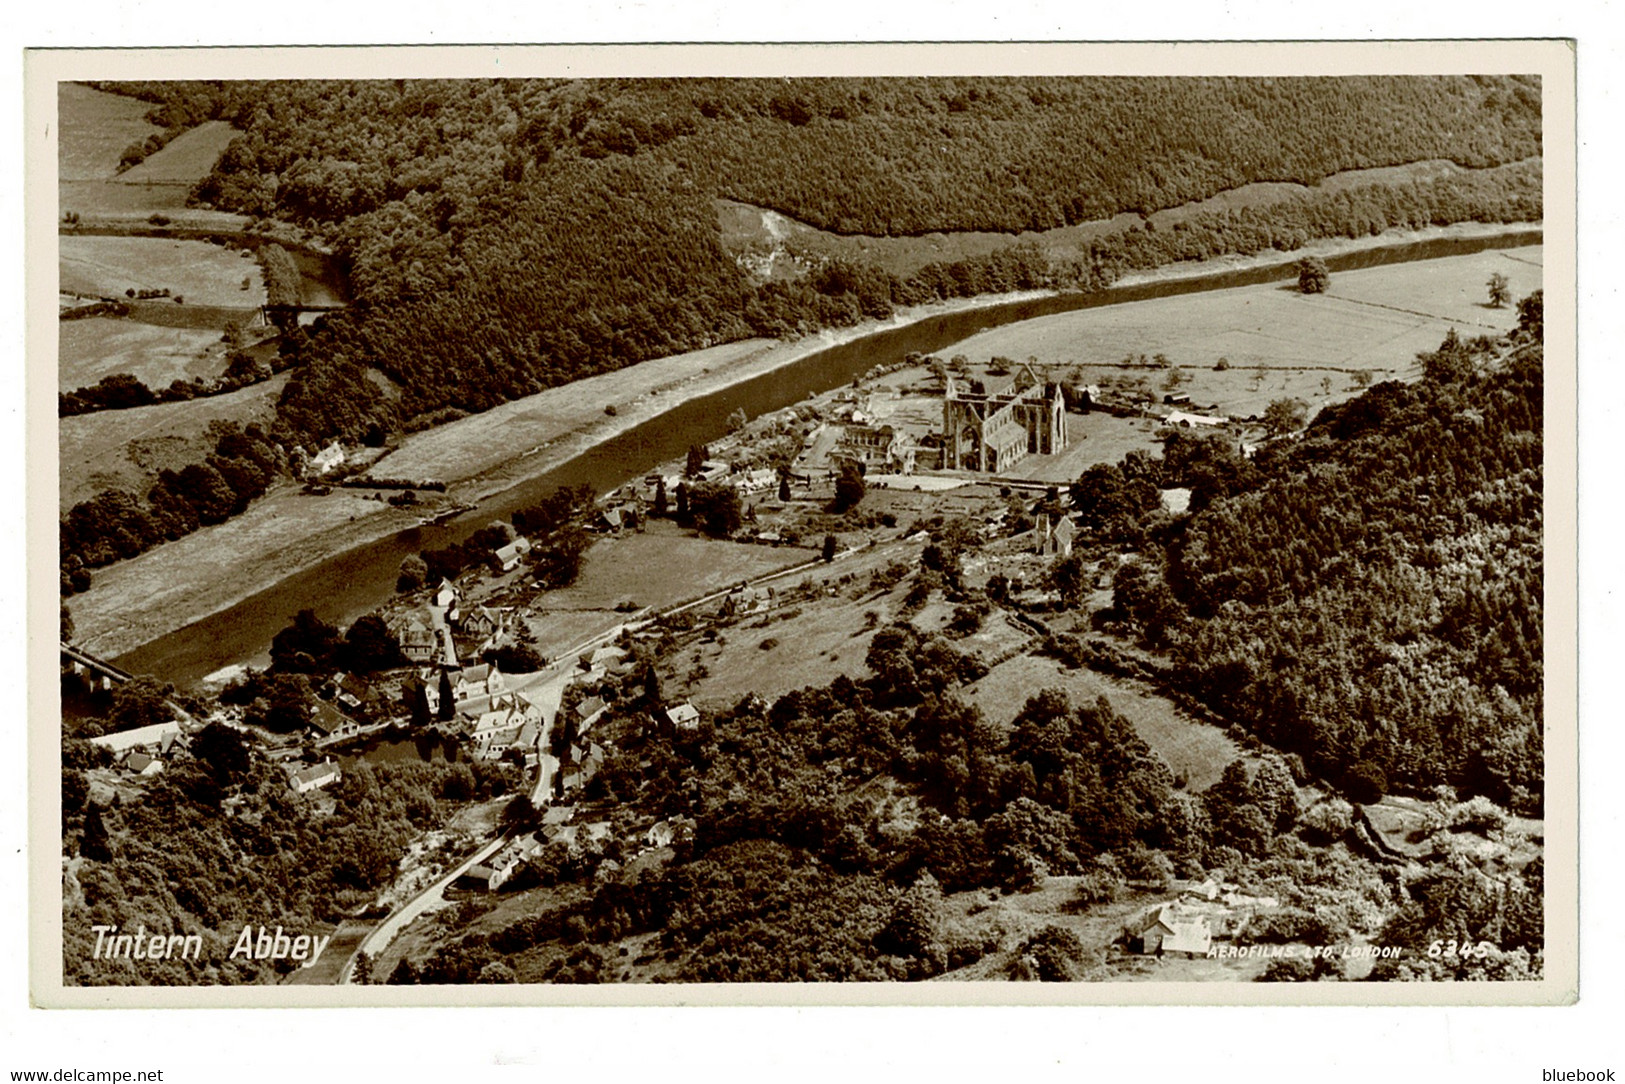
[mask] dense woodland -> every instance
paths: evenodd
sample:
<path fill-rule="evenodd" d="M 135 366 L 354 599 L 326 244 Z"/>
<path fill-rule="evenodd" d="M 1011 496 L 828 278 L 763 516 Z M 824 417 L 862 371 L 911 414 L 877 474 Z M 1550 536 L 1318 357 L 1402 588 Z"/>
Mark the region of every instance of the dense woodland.
<path fill-rule="evenodd" d="M 1223 439 L 1172 439 L 1162 461 L 1139 457 L 1089 471 L 1076 488 L 1084 523 L 1104 538 L 1145 544 L 1145 559 L 1119 573 L 1107 626 L 1123 626 L 1177 662 L 1175 684 L 1278 748 L 1302 754 L 1313 772 L 1346 782 L 1367 801 L 1390 785 L 1417 790 L 1445 783 L 1538 816 L 1543 783 L 1543 501 L 1541 296 L 1525 299 L 1512 340 L 1462 342 L 1453 334 L 1422 360 L 1426 376 L 1419 384 L 1385 383 L 1319 414 L 1301 438 L 1275 441 L 1248 461 Z M 1156 488 L 1165 485 L 1191 486 L 1193 514 L 1174 523 L 1156 509 Z"/>
<path fill-rule="evenodd" d="M 336 248 L 348 269 L 355 305 L 285 337 L 276 368 L 297 367 L 279 402 L 273 437 L 289 449 L 339 438 L 377 443 L 453 411 L 479 411 L 524 394 L 661 355 L 755 335 L 787 336 L 889 315 L 897 305 L 1033 287 L 1099 289 L 1127 270 L 1227 253 L 1293 248 L 1312 238 L 1467 220 L 1508 221 L 1541 217 L 1539 81 L 1518 77 L 1404 79 L 1240 79 L 423 81 L 108 83 L 101 88 L 153 101 L 152 120 L 169 131 L 216 118 L 243 129 L 193 193 L 194 202 L 298 223 Z M 754 202 L 831 231 L 895 235 L 974 229 L 1013 233 L 1177 206 L 1253 180 L 1316 181 L 1334 172 L 1438 158 L 1481 170 L 1425 182 L 1312 192 L 1237 211 L 1204 211 L 1160 232 L 1147 223 L 1111 232 L 1059 261 L 1027 245 L 921 269 L 904 280 L 872 267 L 827 261 L 796 282 L 756 283 L 721 245 L 715 200 Z M 63 396 L 68 412 L 191 394 L 118 385 Z M 128 492 L 110 500 L 152 505 L 151 495 Z M 398 399 L 380 392 L 376 372 L 398 385 Z M 268 265 L 268 287 L 285 294 L 281 280 Z"/>

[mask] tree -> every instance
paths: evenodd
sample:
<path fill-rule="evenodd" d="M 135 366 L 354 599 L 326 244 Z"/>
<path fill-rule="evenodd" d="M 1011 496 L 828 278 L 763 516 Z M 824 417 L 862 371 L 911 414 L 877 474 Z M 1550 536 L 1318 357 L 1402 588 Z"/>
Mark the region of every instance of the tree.
<path fill-rule="evenodd" d="M 822 548 L 822 558 L 825 563 L 832 563 L 837 551 L 838 541 L 835 535 L 830 534 L 825 536 Z"/>
<path fill-rule="evenodd" d="M 792 498 L 792 494 L 790 480 L 790 476 L 788 472 L 781 472 L 778 485 L 778 500 L 782 503 L 788 503 Z"/>
<path fill-rule="evenodd" d="M 1507 276 L 1499 272 L 1494 272 L 1487 281 L 1488 299 L 1490 307 L 1498 309 L 1506 306 L 1511 300 L 1510 284 Z"/>
<path fill-rule="evenodd" d="M 743 523 L 743 515 L 738 491 L 733 486 L 720 483 L 702 483 L 694 486 L 688 498 L 690 512 L 705 533 L 715 538 L 727 538 L 737 531 Z"/>
<path fill-rule="evenodd" d="M 1304 257 L 1296 263 L 1299 291 L 1305 294 L 1323 293 L 1328 289 L 1330 272 L 1324 261 L 1317 257 Z"/>
<path fill-rule="evenodd" d="M 1057 559 L 1050 571 L 1050 582 L 1057 592 L 1062 603 L 1069 607 L 1075 607 L 1082 603 L 1087 594 L 1090 584 L 1090 578 L 1082 553 L 1075 552 Z"/>
<path fill-rule="evenodd" d="M 1518 302 L 1518 329 L 1536 339 L 1543 338 L 1543 290 L 1538 290 Z"/>
<path fill-rule="evenodd" d="M 664 476 L 660 476 L 657 481 L 653 506 L 653 515 L 657 517 L 665 517 L 668 513 L 668 495 Z"/>
<path fill-rule="evenodd" d="M 193 738 L 191 748 L 194 757 L 207 764 L 218 780 L 224 783 L 238 779 L 247 772 L 250 764 L 249 748 L 242 736 L 237 730 L 217 722 L 209 724 Z"/>
<path fill-rule="evenodd" d="M 111 861 L 110 837 L 103 820 L 100 806 L 92 804 L 87 811 L 80 843 L 80 854 L 85 858 L 101 862 Z"/>
<path fill-rule="evenodd" d="M 172 688 L 147 675 L 140 675 L 129 681 L 115 686 L 111 695 L 111 705 L 108 715 L 109 731 L 117 731 L 135 729 L 168 721 L 174 716 L 168 700 Z"/>
<path fill-rule="evenodd" d="M 694 478 L 700 475 L 709 456 L 708 449 L 701 445 L 691 445 L 687 452 L 684 471 L 685 477 Z"/>
<path fill-rule="evenodd" d="M 274 668 L 286 672 L 310 673 L 332 669 L 340 642 L 340 634 L 336 627 L 320 620 L 311 608 L 298 611 L 289 626 L 278 632 L 273 639 L 270 652 Z"/>
<path fill-rule="evenodd" d="M 1305 423 L 1305 409 L 1299 401 L 1289 398 L 1273 400 L 1264 411 L 1263 423 L 1267 431 L 1273 436 L 1277 436 L 1296 431 Z"/>
<path fill-rule="evenodd" d="M 856 507 L 862 500 L 866 493 L 866 483 L 859 467 L 853 460 L 843 460 L 836 482 L 833 509 L 836 513 L 842 513 Z"/>
<path fill-rule="evenodd" d="M 420 555 L 412 554 L 401 560 L 397 582 L 397 591 L 403 593 L 414 591 L 422 587 L 428 574 L 427 564 Z"/>
<path fill-rule="evenodd" d="M 441 721 L 451 721 L 455 716 L 455 697 L 449 671 L 442 670 L 439 677 L 438 698 L 438 716 Z"/>
<path fill-rule="evenodd" d="M 690 492 L 689 485 L 685 482 L 679 482 L 675 491 L 675 513 L 674 518 L 680 523 L 686 524 L 690 522 L 691 511 L 690 506 Z"/>
<path fill-rule="evenodd" d="M 346 632 L 343 645 L 338 654 L 340 664 L 351 671 L 364 672 L 388 669 L 403 665 L 406 661 L 400 650 L 398 638 L 386 625 L 383 618 L 376 614 L 368 614 L 357 619 Z"/>

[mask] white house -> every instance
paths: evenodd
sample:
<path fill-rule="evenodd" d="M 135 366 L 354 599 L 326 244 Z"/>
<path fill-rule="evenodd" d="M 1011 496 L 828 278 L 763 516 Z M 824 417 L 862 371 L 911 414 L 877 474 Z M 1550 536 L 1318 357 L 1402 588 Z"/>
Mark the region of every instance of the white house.
<path fill-rule="evenodd" d="M 297 794 L 305 794 L 332 784 L 342 776 L 338 765 L 330 760 L 323 763 L 290 772 L 289 786 Z"/>
<path fill-rule="evenodd" d="M 495 555 L 498 561 L 502 572 L 513 571 L 532 550 L 532 545 L 528 539 L 522 536 L 496 550 Z"/>
<path fill-rule="evenodd" d="M 691 703 L 685 702 L 670 709 L 666 713 L 668 720 L 675 726 L 681 729 L 694 729 L 698 727 L 700 719 L 700 713 Z"/>
<path fill-rule="evenodd" d="M 311 461 L 311 471 L 318 476 L 327 474 L 343 465 L 346 459 L 346 455 L 341 445 L 335 441 L 315 455 Z"/>

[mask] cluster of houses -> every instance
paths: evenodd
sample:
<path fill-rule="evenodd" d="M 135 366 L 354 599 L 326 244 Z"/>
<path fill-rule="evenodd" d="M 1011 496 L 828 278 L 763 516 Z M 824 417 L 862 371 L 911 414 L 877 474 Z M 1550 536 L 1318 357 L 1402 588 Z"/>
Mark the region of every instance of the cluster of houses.
<path fill-rule="evenodd" d="M 572 806 L 551 806 L 543 813 L 541 828 L 510 841 L 487 859 L 469 868 L 463 877 L 464 882 L 477 890 L 498 891 L 516 875 L 525 862 L 535 859 L 550 845 L 564 845 L 574 854 L 605 847 L 613 841 L 615 832 L 608 819 L 572 824 L 575 810 Z M 696 823 L 693 817 L 678 817 L 659 821 L 647 828 L 635 832 L 623 841 L 630 852 L 659 849 L 693 839 Z M 619 869 L 619 864 L 609 858 L 603 865 L 610 870 Z"/>

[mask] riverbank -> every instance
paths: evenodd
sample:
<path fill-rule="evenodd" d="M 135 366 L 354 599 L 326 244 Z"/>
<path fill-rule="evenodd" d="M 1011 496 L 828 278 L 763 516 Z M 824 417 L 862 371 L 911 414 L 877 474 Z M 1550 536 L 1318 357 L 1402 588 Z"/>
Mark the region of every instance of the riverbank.
<path fill-rule="evenodd" d="M 773 373 L 829 347 L 948 313 L 985 308 L 1013 300 L 1008 294 L 923 307 L 839 333 L 826 333 L 788 344 L 756 340 L 655 360 L 548 391 L 409 438 L 379 465 L 380 474 L 442 477 L 450 483 L 447 500 L 473 504 L 510 490 L 688 402 Z M 315 498 L 284 486 L 233 521 L 204 530 L 97 573 L 94 587 L 70 602 L 81 643 L 103 657 L 115 657 L 234 606 L 297 573 L 413 527 L 422 512 L 408 513 L 343 492 Z M 1285 266 L 1304 254 L 1333 255 L 1357 250 L 1407 246 L 1424 240 L 1486 238 L 1529 231 L 1529 224 L 1492 226 L 1472 224 L 1321 242 L 1305 250 L 1172 266 L 1126 280 L 1125 284 L 1194 278 L 1252 267 Z M 334 591 L 344 587 L 335 569 Z"/>
<path fill-rule="evenodd" d="M 755 339 L 657 359 L 548 390 L 404 439 L 400 447 L 374 466 L 379 476 L 436 477 L 449 483 L 445 498 L 431 506 L 477 503 L 544 473 L 680 404 L 772 372 L 830 346 L 941 314 L 986 307 L 1041 294 L 999 294 L 918 307 L 884 320 L 786 343 Z M 241 515 L 96 572 L 92 588 L 70 600 L 78 642 L 91 652 L 110 659 L 232 606 L 302 570 L 353 549 L 413 528 L 425 509 L 402 510 L 364 497 L 362 491 L 341 489 L 316 497 L 289 483 L 274 489 Z"/>

